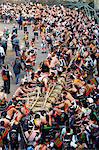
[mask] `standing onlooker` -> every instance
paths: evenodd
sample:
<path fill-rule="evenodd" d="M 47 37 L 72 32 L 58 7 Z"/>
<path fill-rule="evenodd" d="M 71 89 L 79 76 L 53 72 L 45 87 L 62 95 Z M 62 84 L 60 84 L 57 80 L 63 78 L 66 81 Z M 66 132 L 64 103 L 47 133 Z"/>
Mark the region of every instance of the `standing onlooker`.
<path fill-rule="evenodd" d="M 1 40 L 2 42 L 2 46 L 4 49 L 5 54 L 6 54 L 7 48 L 7 39 L 4 35 Z"/>
<path fill-rule="evenodd" d="M 29 32 L 25 32 L 24 35 L 24 37 L 25 47 L 28 47 L 29 49 L 29 40 L 28 42 L 29 38 Z"/>
<path fill-rule="evenodd" d="M 20 137 L 19 126 L 14 125 L 13 127 L 12 125 L 12 128 L 8 134 L 7 139 L 8 137 L 9 143 L 11 150 L 18 150 L 19 146 L 19 142 L 21 138 Z"/>
<path fill-rule="evenodd" d="M 11 37 L 12 49 L 13 51 L 14 49 L 14 42 L 13 41 L 15 37 L 16 39 L 16 33 L 14 33 L 16 32 L 12 33 Z"/>
<path fill-rule="evenodd" d="M 9 94 L 10 92 L 10 80 L 11 72 L 9 70 L 8 65 L 4 65 L 3 68 L 2 72 L 2 76 L 4 83 L 4 89 L 5 93 Z"/>
<path fill-rule="evenodd" d="M 24 35 L 27 31 L 27 22 L 24 22 L 23 25 L 24 29 L 23 27 L 24 31 Z"/>
<path fill-rule="evenodd" d="M 18 21 L 19 27 L 19 31 L 21 29 L 22 30 L 23 18 L 21 14 L 20 15 Z"/>
<path fill-rule="evenodd" d="M 35 25 L 34 30 L 34 38 L 38 40 L 38 25 Z"/>
<path fill-rule="evenodd" d="M 3 37 L 4 35 L 7 40 L 9 37 L 10 32 L 8 28 L 5 27 L 4 30 Z"/>
<path fill-rule="evenodd" d="M 4 64 L 5 55 L 4 48 L 3 49 L 1 42 L 0 45 L 0 65 L 1 67 L 3 63 Z"/>
<path fill-rule="evenodd" d="M 19 44 L 19 40 L 17 34 L 16 36 L 13 40 L 13 47 L 15 51 L 17 57 L 18 55 L 19 57 L 19 51 L 20 49 Z"/>
<path fill-rule="evenodd" d="M 12 29 L 12 35 L 13 33 L 17 34 L 18 31 L 16 30 L 18 30 L 15 24 Z"/>
<path fill-rule="evenodd" d="M 19 59 L 20 58 L 16 58 L 13 66 L 13 70 L 16 78 L 16 84 L 20 83 L 19 82 L 20 73 L 22 68 L 21 63 Z"/>

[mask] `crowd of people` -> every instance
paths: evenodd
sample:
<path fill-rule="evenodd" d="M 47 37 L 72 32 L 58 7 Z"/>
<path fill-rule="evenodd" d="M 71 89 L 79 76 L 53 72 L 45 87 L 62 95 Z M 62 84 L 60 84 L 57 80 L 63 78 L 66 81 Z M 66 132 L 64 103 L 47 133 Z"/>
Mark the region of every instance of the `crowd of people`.
<path fill-rule="evenodd" d="M 19 26 L 19 30 L 14 24 L 11 41 L 12 43 L 12 49 L 15 50 L 16 59 L 13 65 L 13 69 L 16 79 L 16 84 L 20 84 L 14 94 L 12 99 L 8 100 L 5 94 L 1 92 L 0 111 L 0 141 L 2 141 L 3 150 L 11 148 L 11 150 L 17 149 L 36 150 L 55 150 L 59 149 L 70 150 L 93 149 L 98 150 L 99 148 L 98 141 L 99 143 L 99 117 L 98 113 L 99 97 L 98 91 L 99 89 L 98 82 L 99 84 L 99 79 L 98 75 L 99 67 L 98 59 L 99 55 L 98 51 L 99 47 L 98 34 L 98 26 L 95 22 L 94 18 L 90 20 L 84 13 L 83 10 L 78 10 L 66 8 L 62 5 L 58 6 L 52 6 L 37 4 L 27 3 L 27 5 L 21 4 L 22 5 L 8 4 L 1 5 L 1 17 L 4 22 L 9 18 L 15 18 Z M 28 100 L 35 90 L 36 86 L 40 88 L 40 94 L 46 95 L 46 93 L 50 93 L 49 85 L 57 83 L 60 76 L 63 76 L 65 82 L 61 81 L 58 87 L 50 98 L 50 107 L 48 107 L 47 111 L 41 108 L 37 111 L 31 110 L 29 105 Z M 41 39 L 40 46 L 41 46 L 42 54 L 48 52 L 47 58 L 39 65 L 37 70 L 34 73 L 34 69 L 37 52 L 37 49 L 35 43 Z M 7 65 L 3 65 L 2 75 L 6 89 L 10 84 L 7 79 L 11 77 L 12 75 L 9 70 Z M 17 33 L 20 29 L 24 31 L 24 48 L 20 49 L 19 39 L 18 38 Z M 33 37 L 31 41 L 29 41 L 27 27 L 32 25 L 33 33 Z M 21 82 L 19 80 L 19 76 L 21 69 L 26 73 Z M 6 51 L 3 46 L 1 39 L 0 51 L 4 51 L 6 55 Z M 10 17 L 7 17 L 5 12 L 9 12 Z M 9 94 L 9 90 L 5 91 L 5 93 Z M 2 59 L 2 61 L 1 64 L 5 63 Z M 6 71 L 9 72 L 7 77 Z"/>

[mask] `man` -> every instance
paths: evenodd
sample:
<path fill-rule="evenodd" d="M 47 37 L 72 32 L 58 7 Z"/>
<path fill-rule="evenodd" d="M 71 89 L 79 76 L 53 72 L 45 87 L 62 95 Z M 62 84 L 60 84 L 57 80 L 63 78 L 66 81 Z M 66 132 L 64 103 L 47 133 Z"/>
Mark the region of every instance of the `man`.
<path fill-rule="evenodd" d="M 12 50 L 14 50 L 14 42 L 13 41 L 15 37 L 16 39 L 16 33 L 14 33 L 16 32 L 12 33 L 11 40 L 12 46 Z"/>
<path fill-rule="evenodd" d="M 15 24 L 14 23 L 12 30 L 12 35 L 13 33 L 17 34 L 17 30 L 18 30 Z"/>
<path fill-rule="evenodd" d="M 1 68 L 2 64 L 4 64 L 5 55 L 4 48 L 3 49 L 1 42 L 0 45 L 0 66 Z"/>
<path fill-rule="evenodd" d="M 21 63 L 19 59 L 20 58 L 16 58 L 15 63 L 14 61 L 13 69 L 16 79 L 16 84 L 20 83 L 19 82 L 19 78 L 20 74 L 22 68 Z"/>
<path fill-rule="evenodd" d="M 19 27 L 19 31 L 21 29 L 22 30 L 23 18 L 21 14 L 20 15 L 18 21 Z"/>
<path fill-rule="evenodd" d="M 2 72 L 2 76 L 4 83 L 4 89 L 5 93 L 9 94 L 10 92 L 10 80 L 11 72 L 9 70 L 8 65 L 4 65 L 3 68 Z"/>
<path fill-rule="evenodd" d="M 18 55 L 19 57 L 19 49 L 20 51 L 19 44 L 19 40 L 17 34 L 16 36 L 13 40 L 13 47 L 15 51 L 17 57 Z"/>

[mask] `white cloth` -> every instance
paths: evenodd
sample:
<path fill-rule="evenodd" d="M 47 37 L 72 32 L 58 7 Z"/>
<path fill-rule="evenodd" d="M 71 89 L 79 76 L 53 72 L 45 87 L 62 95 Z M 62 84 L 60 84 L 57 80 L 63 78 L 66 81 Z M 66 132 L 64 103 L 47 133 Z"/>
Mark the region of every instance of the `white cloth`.
<path fill-rule="evenodd" d="M 4 48 L 1 46 L 0 47 L 0 54 L 2 57 L 5 56 Z"/>

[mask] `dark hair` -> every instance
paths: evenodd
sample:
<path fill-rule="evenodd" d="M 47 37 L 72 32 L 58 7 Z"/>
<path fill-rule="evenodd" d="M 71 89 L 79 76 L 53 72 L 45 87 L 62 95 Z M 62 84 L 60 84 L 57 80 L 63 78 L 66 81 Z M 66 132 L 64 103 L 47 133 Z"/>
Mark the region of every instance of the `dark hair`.
<path fill-rule="evenodd" d="M 39 114 L 38 114 L 36 114 L 34 118 L 36 119 L 41 117 L 40 116 Z"/>
<path fill-rule="evenodd" d="M 73 79 L 74 79 L 73 75 L 71 73 L 70 78 Z"/>
<path fill-rule="evenodd" d="M 1 123 L 1 126 L 4 126 L 4 121 L 1 121 L 0 125 Z"/>
<path fill-rule="evenodd" d="M 32 38 L 33 43 L 35 40 L 35 38 Z"/>
<path fill-rule="evenodd" d="M 10 68 L 7 66 L 9 65 L 7 65 L 2 66 L 6 69 Z"/>
<path fill-rule="evenodd" d="M 46 121 L 49 122 L 49 117 L 50 116 L 46 115 Z"/>
<path fill-rule="evenodd" d="M 31 77 L 32 81 L 34 78 L 34 72 L 32 72 Z"/>
<path fill-rule="evenodd" d="M 44 109 L 42 112 L 41 110 L 41 114 L 43 117 L 46 112 Z"/>
<path fill-rule="evenodd" d="M 88 103 L 84 101 L 83 103 L 83 107 L 87 108 L 88 107 Z"/>
<path fill-rule="evenodd" d="M 37 74 L 40 75 L 41 71 L 38 71 Z"/>
<path fill-rule="evenodd" d="M 52 111 L 53 109 L 54 108 L 49 108 L 49 111 Z"/>
<path fill-rule="evenodd" d="M 69 72 L 72 70 L 69 68 L 66 70 Z"/>
<path fill-rule="evenodd" d="M 7 113 L 6 111 L 5 111 L 1 113 L 1 117 L 6 117 Z"/>

